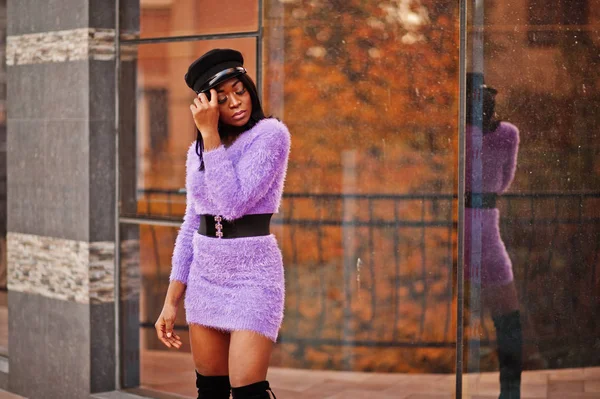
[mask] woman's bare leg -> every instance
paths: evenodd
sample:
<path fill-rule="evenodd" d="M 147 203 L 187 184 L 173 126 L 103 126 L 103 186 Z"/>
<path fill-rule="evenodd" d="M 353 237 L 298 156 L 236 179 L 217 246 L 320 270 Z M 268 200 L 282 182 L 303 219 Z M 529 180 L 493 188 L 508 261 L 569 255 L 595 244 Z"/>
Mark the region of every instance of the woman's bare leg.
<path fill-rule="evenodd" d="M 192 353 L 195 366 L 198 373 L 205 376 L 223 376 L 228 375 L 229 371 L 228 362 L 228 355 L 230 343 L 230 334 L 199 325 L 190 325 L 189 328 Z"/>
<path fill-rule="evenodd" d="M 231 387 L 240 387 L 266 380 L 268 366 L 270 361 L 273 346 L 273 342 L 269 339 L 257 333 L 243 330 L 231 332 L 231 338 L 229 350 L 229 367 Z"/>

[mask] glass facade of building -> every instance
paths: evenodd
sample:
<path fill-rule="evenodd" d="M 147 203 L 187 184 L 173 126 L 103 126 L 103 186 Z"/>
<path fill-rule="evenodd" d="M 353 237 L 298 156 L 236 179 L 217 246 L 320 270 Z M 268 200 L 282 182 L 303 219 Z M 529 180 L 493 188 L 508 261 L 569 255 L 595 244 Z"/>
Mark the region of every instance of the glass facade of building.
<path fill-rule="evenodd" d="M 598 323 L 588 314 L 598 312 L 599 300 L 598 150 L 599 18 L 593 1 L 563 2 L 557 8 L 540 1 L 458 3 L 417 0 L 373 2 L 295 1 L 269 0 L 238 5 L 179 1 L 141 1 L 139 17 L 139 40 L 123 38 L 121 55 L 136 64 L 135 117 L 121 136 L 135 135 L 135 200 L 125 216 L 128 224 L 139 223 L 141 353 L 156 361 L 141 362 L 141 386 L 159 386 L 154 372 L 170 355 L 155 341 L 153 328 L 168 281 L 172 247 L 184 206 L 184 151 L 195 138 L 187 107 L 193 95 L 185 86 L 182 78 L 189 63 L 209 48 L 234 47 L 243 52 L 252 77 L 258 81 L 267 112 L 282 119 L 292 132 L 293 142 L 284 203 L 273 224 L 284 254 L 286 273 L 286 316 L 272 364 L 279 367 L 376 372 L 465 374 L 464 393 L 477 389 L 466 376 L 499 369 L 497 344 L 502 345 L 502 319 L 519 312 L 524 370 L 598 366 Z M 487 127 L 488 104 L 483 82 L 497 90 L 494 128 Z M 497 202 L 494 210 L 482 203 L 490 198 Z M 209 30 L 202 20 L 205 16 L 215 23 Z"/>
<path fill-rule="evenodd" d="M 274 385 L 278 397 L 326 398 L 319 391 L 361 398 L 380 377 L 384 397 L 402 397 L 400 393 L 446 397 L 498 397 L 499 375 L 507 378 L 523 369 L 523 397 L 585 397 L 552 395 L 548 372 L 562 369 L 577 370 L 568 394 L 600 395 L 600 389 L 585 374 L 600 367 L 600 47 L 600 0 L 548 1 L 544 0 L 484 1 L 384 0 L 380 1 L 294 0 L 119 0 L 116 13 L 115 112 L 117 131 L 117 243 L 115 291 L 118 295 L 115 354 L 117 387 L 151 397 L 166 393 L 194 397 L 194 378 L 183 305 L 176 326 L 185 344 L 178 352 L 167 350 L 156 338 L 154 324 L 161 310 L 169 279 L 173 247 L 185 208 L 185 156 L 196 134 L 188 106 L 195 96 L 182 79 L 191 61 L 212 48 L 235 48 L 243 53 L 248 72 L 257 84 L 266 113 L 282 120 L 292 133 L 292 147 L 282 207 L 271 223 L 283 253 L 286 278 L 285 318 L 271 363 L 276 376 L 285 381 L 285 371 L 349 372 L 353 374 L 311 374 L 319 383 L 305 391 Z M 6 255 L 4 238 L 0 243 L 0 355 L 9 345 L 4 333 L 11 321 L 4 310 Z M 0 177 L 0 205 L 6 203 L 6 154 L 2 84 L 5 72 L 0 71 Z M 334 388 L 323 381 L 345 375 L 348 379 Z"/>

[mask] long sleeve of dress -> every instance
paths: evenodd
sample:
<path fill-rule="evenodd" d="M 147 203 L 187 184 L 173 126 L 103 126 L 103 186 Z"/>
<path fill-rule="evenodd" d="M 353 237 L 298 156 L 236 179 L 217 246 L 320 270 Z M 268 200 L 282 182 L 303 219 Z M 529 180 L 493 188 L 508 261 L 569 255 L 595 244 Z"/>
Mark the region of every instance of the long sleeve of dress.
<path fill-rule="evenodd" d="M 194 161 L 197 156 L 194 150 L 190 149 L 188 152 L 186 164 L 186 208 L 182 224 L 177 236 L 172 258 L 172 266 L 170 276 L 170 281 L 176 280 L 186 284 L 188 277 L 191 263 L 193 259 L 193 244 L 192 242 L 194 234 L 198 229 L 200 221 L 200 217 L 196 213 L 193 205 L 191 185 Z"/>
<path fill-rule="evenodd" d="M 517 164 L 517 158 L 519 143 L 519 132 L 516 126 L 505 122 L 503 122 L 504 127 L 507 129 L 505 133 L 506 134 L 507 152 L 508 152 L 506 160 L 503 166 L 502 175 L 502 183 L 500 192 L 504 192 L 510 187 L 515 175 Z"/>
<path fill-rule="evenodd" d="M 261 121 L 256 135 L 247 147 L 236 165 L 229 159 L 226 149 L 222 146 L 214 150 L 204 153 L 206 188 L 208 197 L 218 206 L 222 216 L 229 221 L 245 215 L 268 191 L 277 178 L 282 175 L 281 170 L 286 168 L 290 149 L 290 134 L 284 124 L 274 119 Z"/>

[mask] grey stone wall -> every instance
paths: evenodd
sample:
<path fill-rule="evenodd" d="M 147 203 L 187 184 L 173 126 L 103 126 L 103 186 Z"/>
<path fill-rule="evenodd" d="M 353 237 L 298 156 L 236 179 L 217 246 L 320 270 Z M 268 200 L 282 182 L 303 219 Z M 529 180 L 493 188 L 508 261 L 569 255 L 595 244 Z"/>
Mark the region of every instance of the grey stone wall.
<path fill-rule="evenodd" d="M 6 172 L 7 204 L 9 315 L 9 390 L 29 398 L 83 398 L 92 393 L 115 389 L 115 328 L 114 299 L 115 221 L 115 61 L 114 1 L 94 0 L 7 0 L 8 25 L 6 42 L 7 96 Z"/>

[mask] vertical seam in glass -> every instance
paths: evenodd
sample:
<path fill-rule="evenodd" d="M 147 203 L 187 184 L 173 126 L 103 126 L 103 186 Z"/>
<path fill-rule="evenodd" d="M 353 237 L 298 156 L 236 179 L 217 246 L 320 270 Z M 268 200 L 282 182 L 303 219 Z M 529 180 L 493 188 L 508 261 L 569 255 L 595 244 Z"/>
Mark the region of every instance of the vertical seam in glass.
<path fill-rule="evenodd" d="M 263 41 L 263 0 L 258 0 L 258 34 L 256 46 L 256 82 L 258 95 L 261 102 L 263 101 L 262 88 L 262 63 Z"/>
<path fill-rule="evenodd" d="M 465 172 L 466 96 L 466 63 L 467 39 L 466 35 L 467 25 L 467 0 L 459 0 L 459 112 L 458 116 L 459 120 L 458 129 L 459 138 L 458 143 L 458 192 L 457 199 L 458 206 L 457 241 L 457 318 L 456 345 L 456 399 L 462 399 L 463 342 L 464 331 L 463 327 L 464 295 L 464 218 Z"/>
<path fill-rule="evenodd" d="M 115 353 L 115 389 L 120 391 L 121 387 L 120 328 L 120 211 L 119 207 L 120 199 L 120 187 L 119 170 L 120 166 L 119 159 L 120 155 L 119 146 L 119 123 L 120 119 L 119 106 L 120 84 L 120 0 L 115 0 L 115 77 L 114 81 L 115 89 L 115 123 L 114 127 L 115 151 L 115 202 L 114 206 L 115 218 L 115 243 L 114 286 L 114 293 Z"/>

